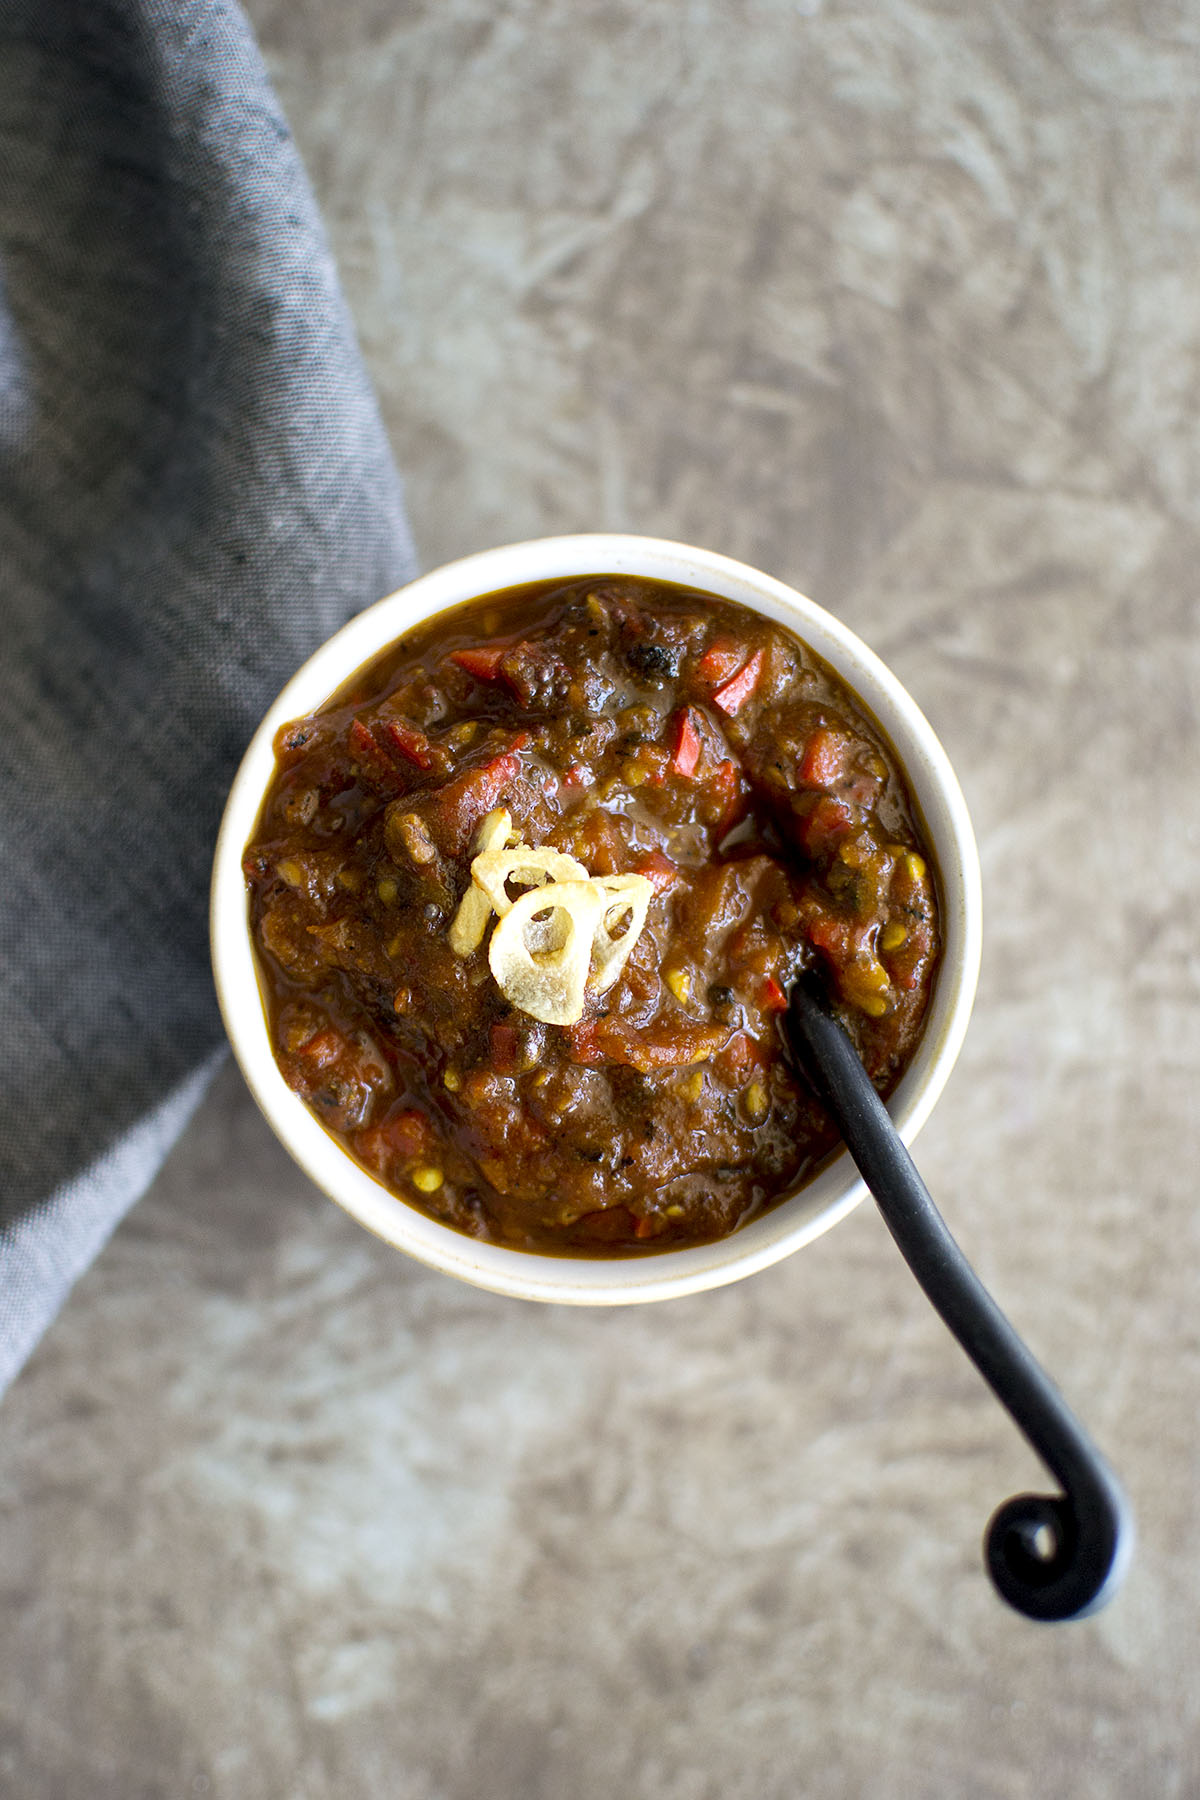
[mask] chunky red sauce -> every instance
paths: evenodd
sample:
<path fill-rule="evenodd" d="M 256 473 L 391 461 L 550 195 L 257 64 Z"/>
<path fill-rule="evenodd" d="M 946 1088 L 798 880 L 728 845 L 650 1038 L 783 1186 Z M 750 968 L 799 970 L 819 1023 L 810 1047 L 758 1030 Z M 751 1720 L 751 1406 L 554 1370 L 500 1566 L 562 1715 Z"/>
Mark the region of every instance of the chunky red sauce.
<path fill-rule="evenodd" d="M 816 1168 L 837 1135 L 785 1053 L 778 1024 L 790 980 L 803 967 L 818 966 L 879 1090 L 890 1092 L 918 1042 L 939 952 L 937 899 L 929 859 L 894 751 L 834 673 L 787 631 L 728 601 L 664 584 L 600 576 L 494 594 L 419 627 L 365 669 L 323 709 L 278 733 L 277 769 L 244 863 L 275 1052 L 284 1077 L 350 1152 L 405 1200 L 468 1234 L 526 1249 L 563 1253 L 652 1251 L 716 1239 L 762 1211 Z M 448 941 L 483 820 L 503 805 L 526 844 L 568 852 L 593 878 L 637 871 L 654 887 L 645 925 L 618 980 L 570 1025 L 544 1024 L 507 1002 L 488 965 L 487 947 L 457 955 Z"/>

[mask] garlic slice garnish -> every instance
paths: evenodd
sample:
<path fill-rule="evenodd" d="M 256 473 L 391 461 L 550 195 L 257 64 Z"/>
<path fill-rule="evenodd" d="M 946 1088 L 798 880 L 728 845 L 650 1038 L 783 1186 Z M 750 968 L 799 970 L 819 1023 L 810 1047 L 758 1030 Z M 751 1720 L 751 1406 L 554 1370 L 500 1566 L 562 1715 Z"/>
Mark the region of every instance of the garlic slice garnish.
<path fill-rule="evenodd" d="M 654 887 L 644 876 L 622 875 L 593 878 L 577 859 L 548 847 L 532 847 L 522 843 L 506 808 L 497 808 L 484 819 L 477 832 L 470 882 L 449 929 L 450 948 L 462 958 L 480 948 L 493 912 L 498 918 L 488 951 L 493 976 L 511 1004 L 548 1024 L 574 1024 L 583 1016 L 586 989 L 604 993 L 617 981 L 644 926 Z M 527 889 L 514 900 L 507 891 L 509 880 Z"/>
<path fill-rule="evenodd" d="M 493 909 L 489 896 L 472 880 L 461 901 L 449 930 L 448 939 L 451 949 L 460 957 L 465 957 L 480 948 Z M 511 816 L 507 808 L 500 807 L 490 812 L 479 825 L 475 840 L 476 857 L 497 851 L 502 851 L 520 842 L 519 834 L 513 830 Z"/>
<path fill-rule="evenodd" d="M 486 895 L 472 882 L 464 894 L 449 928 L 448 939 L 451 949 L 461 958 L 468 956 L 480 947 L 492 912 L 491 904 Z"/>
<path fill-rule="evenodd" d="M 520 844 L 520 834 L 513 828 L 510 811 L 501 806 L 489 812 L 481 822 L 477 831 L 474 848 L 476 855 Z"/>
<path fill-rule="evenodd" d="M 554 881 L 521 895 L 498 921 L 489 946 L 489 962 L 498 986 L 511 1004 L 547 1024 L 568 1025 L 581 1019 L 594 938 L 605 906 L 601 887 L 585 876 L 584 880 Z"/>
<path fill-rule="evenodd" d="M 586 882 L 589 878 L 587 869 L 573 857 L 549 848 L 535 848 L 519 843 L 512 848 L 488 850 L 476 856 L 472 864 L 472 882 L 481 889 L 498 915 L 502 918 L 514 903 L 507 890 L 507 882 L 511 880 L 527 888 L 539 888 L 551 882 Z"/>
<path fill-rule="evenodd" d="M 592 954 L 594 966 L 587 986 L 600 993 L 606 992 L 619 977 L 644 926 L 650 901 L 654 892 L 653 884 L 644 876 L 628 874 L 597 878 L 594 883 L 601 891 L 604 903 L 596 925 Z"/>

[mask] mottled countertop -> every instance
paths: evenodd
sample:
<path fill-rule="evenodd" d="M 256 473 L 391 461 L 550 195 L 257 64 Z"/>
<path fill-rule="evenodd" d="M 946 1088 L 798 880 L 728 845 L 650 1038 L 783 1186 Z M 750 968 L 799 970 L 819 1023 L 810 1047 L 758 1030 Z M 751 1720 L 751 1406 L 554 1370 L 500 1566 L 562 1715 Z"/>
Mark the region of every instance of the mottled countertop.
<path fill-rule="evenodd" d="M 1200 1793 L 1197 1171 L 1200 1122 L 1198 687 L 1200 680 L 1200 14 L 1182 0 L 954 5 L 934 0 L 254 0 L 250 9 L 317 189 L 408 490 L 424 562 L 546 531 L 615 527 L 692 540 L 752 561 L 813 594 L 885 655 L 926 710 L 956 763 L 979 833 L 988 910 L 982 984 L 964 1055 L 918 1149 L 923 1172 L 966 1250 L 1125 1475 L 1140 1518 L 1141 1546 L 1124 1592 L 1093 1621 L 1038 1629 L 1002 1610 L 980 1570 L 979 1537 L 992 1505 L 1038 1475 L 1033 1460 L 923 1301 L 870 1208 L 782 1266 L 719 1293 L 625 1313 L 545 1309 L 480 1294 L 413 1266 L 354 1226 L 297 1175 L 227 1068 L 162 1177 L 87 1276 L 4 1404 L 0 1475 L 0 1791 L 27 1800 L 825 1800 L 1187 1799 Z"/>

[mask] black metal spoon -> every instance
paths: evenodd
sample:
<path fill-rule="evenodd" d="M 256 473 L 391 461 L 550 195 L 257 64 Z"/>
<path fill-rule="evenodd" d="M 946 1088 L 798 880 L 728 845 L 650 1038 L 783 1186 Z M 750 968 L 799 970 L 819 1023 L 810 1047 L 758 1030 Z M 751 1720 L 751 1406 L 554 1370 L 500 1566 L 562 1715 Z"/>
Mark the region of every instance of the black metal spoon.
<path fill-rule="evenodd" d="M 1035 1620 L 1054 1621 L 1083 1616 L 1106 1604 L 1121 1582 L 1133 1547 L 1133 1517 L 1118 1480 L 1071 1411 L 975 1274 L 944 1223 L 842 1025 L 834 1015 L 816 978 L 807 974 L 793 983 L 787 1016 L 790 1041 L 813 1086 L 838 1125 L 848 1149 L 902 1253 L 928 1298 L 1064 1491 L 1056 1496 L 1020 1495 L 1005 1502 L 991 1518 L 984 1540 L 985 1562 L 997 1590 L 1012 1607 Z"/>

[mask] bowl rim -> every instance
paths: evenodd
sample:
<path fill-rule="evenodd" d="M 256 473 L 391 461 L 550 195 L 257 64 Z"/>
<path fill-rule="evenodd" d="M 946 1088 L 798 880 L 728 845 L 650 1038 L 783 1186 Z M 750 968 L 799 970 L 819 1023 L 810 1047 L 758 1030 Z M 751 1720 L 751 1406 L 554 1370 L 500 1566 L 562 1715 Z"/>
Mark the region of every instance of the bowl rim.
<path fill-rule="evenodd" d="M 962 1046 L 975 994 L 981 954 L 981 878 L 977 848 L 964 797 L 947 755 L 917 703 L 881 659 L 836 616 L 780 580 L 724 555 L 687 544 L 626 533 L 586 533 L 527 540 L 471 554 L 422 575 L 359 613 L 315 651 L 282 688 L 252 736 L 230 789 L 216 841 L 210 903 L 212 965 L 220 1010 L 236 1058 L 258 1107 L 286 1149 L 315 1184 L 368 1230 L 427 1266 L 499 1295 L 582 1306 L 630 1304 L 680 1297 L 744 1278 L 781 1260 L 829 1230 L 861 1202 L 867 1190 L 843 1149 L 815 1177 L 764 1214 L 714 1244 L 628 1257 L 558 1257 L 478 1242 L 429 1217 L 388 1190 L 343 1150 L 284 1081 L 274 1059 L 250 933 L 242 857 L 274 765 L 273 741 L 279 726 L 322 705 L 364 664 L 421 620 L 467 600 L 544 579 L 623 575 L 673 582 L 738 601 L 792 630 L 841 675 L 890 739 L 909 777 L 937 863 L 943 916 L 943 957 L 921 1043 L 887 1105 L 903 1140 L 910 1145 L 935 1106 Z"/>

